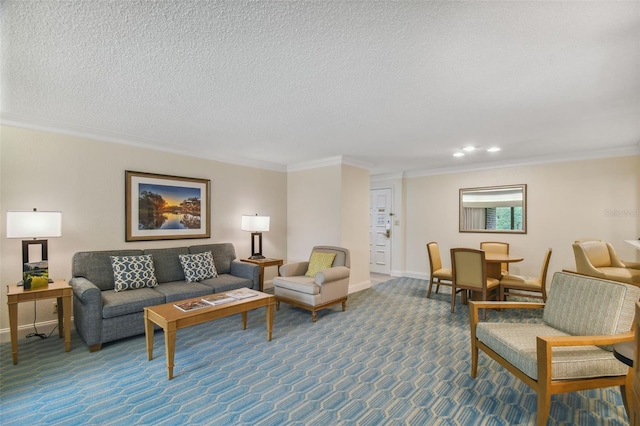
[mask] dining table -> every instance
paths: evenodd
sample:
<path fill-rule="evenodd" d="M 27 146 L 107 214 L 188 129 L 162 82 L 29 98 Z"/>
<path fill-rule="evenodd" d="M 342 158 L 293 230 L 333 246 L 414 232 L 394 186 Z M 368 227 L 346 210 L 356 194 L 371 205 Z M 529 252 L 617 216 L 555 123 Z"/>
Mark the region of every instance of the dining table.
<path fill-rule="evenodd" d="M 487 275 L 488 278 L 494 278 L 500 280 L 502 277 L 502 263 L 512 263 L 524 261 L 523 257 L 515 255 L 501 253 L 485 252 L 485 259 Z"/>

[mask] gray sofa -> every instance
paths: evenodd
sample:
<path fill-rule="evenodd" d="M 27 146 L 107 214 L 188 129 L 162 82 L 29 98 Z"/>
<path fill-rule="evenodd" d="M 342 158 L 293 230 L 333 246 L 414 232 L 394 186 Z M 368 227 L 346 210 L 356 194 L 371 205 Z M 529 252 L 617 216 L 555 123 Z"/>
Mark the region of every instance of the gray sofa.
<path fill-rule="evenodd" d="M 258 290 L 260 270 L 259 266 L 237 260 L 233 243 L 221 243 L 184 247 L 140 250 L 132 249 L 79 252 L 74 254 L 72 262 L 72 277 L 69 282 L 74 294 L 73 303 L 74 321 L 76 329 L 89 348 L 90 352 L 99 351 L 104 343 L 144 333 L 143 307 L 150 306 L 246 287 Z M 110 256 L 137 256 L 140 255 L 152 255 L 158 287 L 148 287 L 116 292 L 114 288 L 114 276 Z M 212 251 L 218 277 L 187 283 L 178 255 L 185 254 L 202 253 Z"/>

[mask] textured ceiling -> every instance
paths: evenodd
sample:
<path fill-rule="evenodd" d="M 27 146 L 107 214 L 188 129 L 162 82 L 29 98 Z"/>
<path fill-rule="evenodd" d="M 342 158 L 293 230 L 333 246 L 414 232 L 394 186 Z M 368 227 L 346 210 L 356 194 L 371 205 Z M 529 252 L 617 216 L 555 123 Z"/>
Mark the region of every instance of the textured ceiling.
<path fill-rule="evenodd" d="M 373 174 L 439 172 L 575 158 L 640 153 L 640 1 L 484 1 L 149 1 L 145 0 L 1 1 L 1 119 L 3 124 L 56 131 L 278 170 L 289 170 L 305 163 L 339 156 L 369 168 Z M 455 159 L 452 152 L 469 143 L 484 148 L 496 144 L 503 149 L 497 153 L 478 152 Z"/>

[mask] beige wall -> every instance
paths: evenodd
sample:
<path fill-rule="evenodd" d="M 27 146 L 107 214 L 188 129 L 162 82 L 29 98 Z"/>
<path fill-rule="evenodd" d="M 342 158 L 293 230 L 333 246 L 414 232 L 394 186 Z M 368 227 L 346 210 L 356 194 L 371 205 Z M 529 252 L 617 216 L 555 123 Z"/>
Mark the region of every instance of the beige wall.
<path fill-rule="evenodd" d="M 553 250 L 550 266 L 550 273 L 564 269 L 575 269 L 575 264 L 571 245 L 574 240 L 584 238 L 600 238 L 612 243 L 621 259 L 637 260 L 639 252 L 623 240 L 640 238 L 640 156 L 624 157 L 527 166 L 442 175 L 405 178 L 406 246 L 406 275 L 423 278 L 428 276 L 428 261 L 425 244 L 430 241 L 438 241 L 446 266 L 450 265 L 448 252 L 450 248 L 459 246 L 478 247 L 481 241 L 505 241 L 509 243 L 511 252 L 525 257 L 523 262 L 511 264 L 512 273 L 538 276 L 544 251 L 550 246 Z M 475 233 L 458 233 L 458 192 L 459 188 L 499 185 L 527 184 L 528 207 L 527 216 L 527 234 L 519 235 Z"/>
<path fill-rule="evenodd" d="M 369 245 L 368 220 L 369 198 L 369 172 L 364 169 L 341 164 L 337 164 L 288 172 L 288 193 L 287 262 L 307 261 L 314 245 L 330 245 L 346 247 L 350 250 L 351 262 L 350 291 L 355 291 L 369 286 L 369 259 L 368 255 Z"/>
<path fill-rule="evenodd" d="M 233 242 L 238 258 L 250 255 L 250 234 L 240 230 L 241 215 L 258 213 L 271 216 L 271 230 L 263 235 L 263 252 L 266 256 L 284 258 L 286 254 L 287 200 L 287 173 L 258 169 L 123 145 L 10 127 L 0 127 L 0 179 L 2 220 L 0 244 L 0 292 L 0 330 L 8 329 L 8 316 L 6 312 L 6 284 L 19 281 L 21 276 L 21 240 L 6 238 L 5 214 L 6 210 L 60 210 L 63 216 L 63 237 L 49 240 L 50 273 L 53 277 L 67 279 L 71 278 L 71 256 L 77 251 L 129 248 L 167 247 L 218 242 Z M 202 239 L 125 243 L 124 190 L 124 170 L 128 170 L 211 179 L 211 239 Z M 53 320 L 52 308 L 53 300 L 38 302 L 37 323 Z M 19 306 L 19 325 L 33 324 L 33 305 L 26 303 Z"/>
<path fill-rule="evenodd" d="M 370 284 L 369 233 L 369 205 L 370 175 L 368 170 L 350 166 L 342 165 L 341 224 L 342 232 L 340 245 L 350 249 L 351 267 L 350 283 L 353 290 Z"/>

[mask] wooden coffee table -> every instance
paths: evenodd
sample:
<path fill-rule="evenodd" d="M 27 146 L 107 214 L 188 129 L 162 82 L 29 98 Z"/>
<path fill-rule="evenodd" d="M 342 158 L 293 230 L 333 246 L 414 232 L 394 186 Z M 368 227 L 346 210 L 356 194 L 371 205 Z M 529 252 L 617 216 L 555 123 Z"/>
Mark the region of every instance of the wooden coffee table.
<path fill-rule="evenodd" d="M 236 314 L 242 312 L 242 319 L 243 331 L 247 327 L 247 311 L 266 306 L 267 334 L 268 342 L 272 339 L 273 316 L 274 310 L 274 296 L 253 290 L 249 290 L 257 294 L 256 296 L 236 301 L 185 312 L 174 306 L 175 302 L 144 308 L 146 346 L 149 360 L 153 359 L 154 323 L 163 329 L 165 338 L 166 361 L 169 379 L 173 379 L 176 330 Z M 187 300 L 200 300 L 200 298 L 195 298 Z"/>

